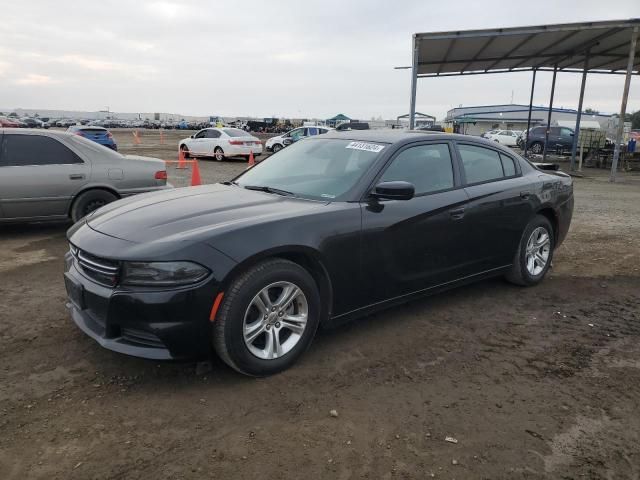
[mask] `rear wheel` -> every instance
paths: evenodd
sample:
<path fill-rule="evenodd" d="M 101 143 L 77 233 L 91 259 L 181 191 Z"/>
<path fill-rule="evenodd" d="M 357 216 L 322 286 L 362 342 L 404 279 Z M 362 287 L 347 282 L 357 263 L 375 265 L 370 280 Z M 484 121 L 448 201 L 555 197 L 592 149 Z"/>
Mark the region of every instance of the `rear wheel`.
<path fill-rule="evenodd" d="M 89 190 L 82 193 L 74 200 L 71 211 L 71 217 L 74 222 L 76 222 L 101 207 L 118 199 L 115 195 L 110 192 L 103 190 Z"/>
<path fill-rule="evenodd" d="M 318 327 L 320 311 L 320 296 L 314 280 L 307 271 L 295 263 L 282 259 L 271 259 L 256 265 L 235 279 L 225 293 L 224 299 L 214 321 L 213 342 L 216 352 L 225 363 L 243 374 L 254 376 L 265 376 L 277 373 L 291 366 L 309 346 Z"/>
<path fill-rule="evenodd" d="M 537 284 L 542 281 L 547 272 L 551 266 L 554 248 L 555 248 L 553 227 L 548 219 L 541 215 L 536 215 L 532 221 L 526 227 L 516 253 L 511 271 L 506 275 L 506 279 L 512 283 L 524 286 L 529 286 Z"/>
<path fill-rule="evenodd" d="M 544 148 L 542 143 L 540 142 L 533 142 L 530 147 L 530 151 L 535 154 L 542 154 Z"/>
<path fill-rule="evenodd" d="M 216 147 L 214 150 L 214 156 L 215 160 L 219 161 L 223 161 L 225 157 L 224 154 L 224 152 L 221 147 Z"/>

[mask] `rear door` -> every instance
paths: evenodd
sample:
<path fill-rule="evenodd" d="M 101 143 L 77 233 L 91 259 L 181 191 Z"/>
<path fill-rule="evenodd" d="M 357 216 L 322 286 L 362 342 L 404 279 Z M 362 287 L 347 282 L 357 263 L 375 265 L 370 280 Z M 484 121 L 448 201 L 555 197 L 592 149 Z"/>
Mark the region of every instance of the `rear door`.
<path fill-rule="evenodd" d="M 465 190 L 469 198 L 465 211 L 465 219 L 469 243 L 465 253 L 465 262 L 469 267 L 469 274 L 479 273 L 510 264 L 513 258 L 523 231 L 533 212 L 531 201 L 533 194 L 528 180 L 522 177 L 518 162 L 510 155 L 498 149 L 467 143 L 457 142 L 457 149 L 465 185 Z"/>
<path fill-rule="evenodd" d="M 217 130 L 207 130 L 205 136 L 205 141 L 203 142 L 204 148 L 203 153 L 209 155 L 213 155 L 216 147 L 219 146 L 219 140 L 221 136 L 221 132 Z"/>
<path fill-rule="evenodd" d="M 457 166 L 453 161 L 453 145 L 449 142 L 441 142 L 413 144 L 402 149 L 393 157 L 375 184 L 386 181 L 406 181 L 415 185 L 415 196 L 409 200 L 384 200 L 368 199 L 362 203 L 362 275 L 366 296 L 376 301 L 381 301 L 445 283 L 461 276 L 462 255 L 466 248 L 466 234 L 464 224 L 464 205 L 467 200 L 467 195 L 461 186 Z"/>
<path fill-rule="evenodd" d="M 90 165 L 57 139 L 48 136 L 35 134 L 5 134 L 1 145 L 0 182 L 0 206 L 6 218 L 19 218 L 67 216 L 73 196 L 89 181 Z"/>

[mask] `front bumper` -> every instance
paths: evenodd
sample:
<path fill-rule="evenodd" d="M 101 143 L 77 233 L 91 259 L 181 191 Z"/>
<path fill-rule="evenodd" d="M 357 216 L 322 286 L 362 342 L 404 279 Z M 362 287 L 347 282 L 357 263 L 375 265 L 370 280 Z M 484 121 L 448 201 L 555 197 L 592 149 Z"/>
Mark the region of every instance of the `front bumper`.
<path fill-rule="evenodd" d="M 156 360 L 192 359 L 210 356 L 211 325 L 209 315 L 219 285 L 211 276 L 199 283 L 192 286 L 167 289 L 108 287 L 96 282 L 85 275 L 70 252 L 65 257 L 66 268 L 65 283 L 69 300 L 67 304 L 72 319 L 81 330 L 104 347 L 117 352 L 139 357 Z"/>

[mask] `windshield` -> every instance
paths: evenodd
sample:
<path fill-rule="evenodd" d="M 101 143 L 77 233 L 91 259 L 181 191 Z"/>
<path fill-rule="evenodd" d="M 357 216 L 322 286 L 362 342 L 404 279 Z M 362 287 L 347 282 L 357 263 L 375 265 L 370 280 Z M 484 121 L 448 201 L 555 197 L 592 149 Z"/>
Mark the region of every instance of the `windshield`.
<path fill-rule="evenodd" d="M 352 188 L 370 167 L 386 145 L 381 144 L 338 139 L 324 139 L 314 138 L 302 140 L 289 146 L 246 172 L 235 180 L 238 185 L 244 187 L 268 187 L 286 192 L 299 197 L 322 200 L 329 200 L 339 199 Z"/>

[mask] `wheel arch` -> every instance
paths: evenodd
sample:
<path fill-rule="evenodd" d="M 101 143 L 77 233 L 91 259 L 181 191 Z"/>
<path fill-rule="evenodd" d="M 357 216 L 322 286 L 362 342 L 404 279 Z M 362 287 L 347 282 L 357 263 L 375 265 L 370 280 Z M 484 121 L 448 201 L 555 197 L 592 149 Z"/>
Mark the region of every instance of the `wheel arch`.
<path fill-rule="evenodd" d="M 553 229 L 554 241 L 554 246 L 557 242 L 559 229 L 559 221 L 558 216 L 554 209 L 551 206 L 548 205 L 540 207 L 536 212 L 537 215 L 541 215 L 545 217 L 549 220 L 551 224 Z"/>
<path fill-rule="evenodd" d="M 269 259 L 280 258 L 293 262 L 306 270 L 312 277 L 318 287 L 321 299 L 321 311 L 320 324 L 330 318 L 333 305 L 333 288 L 330 275 L 319 253 L 312 248 L 304 246 L 282 246 L 257 253 L 245 259 L 236 265 L 233 269 L 229 271 L 222 283 L 222 291 L 226 290 L 233 279 L 256 264 Z"/>
<path fill-rule="evenodd" d="M 67 213 L 68 216 L 71 217 L 72 211 L 75 204 L 78 198 L 84 193 L 93 190 L 100 190 L 105 191 L 114 195 L 115 195 L 117 199 L 123 198 L 122 197 L 117 190 L 110 186 L 104 185 L 89 185 L 84 187 L 79 191 L 75 194 L 69 205 Z"/>

